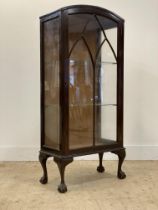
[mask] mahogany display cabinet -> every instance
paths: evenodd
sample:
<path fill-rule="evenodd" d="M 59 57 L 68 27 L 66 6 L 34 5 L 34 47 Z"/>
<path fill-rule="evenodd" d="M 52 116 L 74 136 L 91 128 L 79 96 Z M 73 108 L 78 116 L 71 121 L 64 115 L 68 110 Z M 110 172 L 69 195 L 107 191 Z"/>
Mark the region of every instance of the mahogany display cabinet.
<path fill-rule="evenodd" d="M 99 165 L 96 170 L 99 172 L 104 172 L 104 168 L 102 162 L 104 152 L 111 152 L 118 155 L 118 168 L 117 175 L 121 180 L 127 176 L 121 169 L 125 156 L 125 149 L 123 146 L 123 91 L 124 27 L 124 20 L 117 15 L 103 8 L 87 5 L 74 5 L 65 7 L 46 15 L 40 17 L 40 35 L 41 57 L 41 147 L 39 155 L 39 160 L 43 169 L 43 175 L 39 182 L 46 184 L 48 180 L 47 173 L 46 162 L 49 157 L 54 157 L 54 160 L 58 166 L 61 178 L 61 182 L 58 188 L 59 192 L 66 192 L 67 188 L 64 178 L 65 167 L 72 162 L 74 157 L 98 153 L 99 157 Z"/>

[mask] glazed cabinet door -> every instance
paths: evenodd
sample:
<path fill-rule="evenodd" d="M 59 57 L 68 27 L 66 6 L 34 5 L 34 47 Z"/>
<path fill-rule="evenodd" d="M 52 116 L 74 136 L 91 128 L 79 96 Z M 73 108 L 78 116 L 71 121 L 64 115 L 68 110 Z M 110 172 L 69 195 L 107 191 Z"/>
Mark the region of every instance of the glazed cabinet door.
<path fill-rule="evenodd" d="M 69 149 L 74 149 L 86 147 L 91 147 L 97 145 L 104 145 L 114 143 L 116 142 L 117 106 L 117 32 L 118 30 L 116 22 L 111 19 L 99 15 L 89 14 L 85 14 L 68 14 L 68 35 L 69 57 Z"/>

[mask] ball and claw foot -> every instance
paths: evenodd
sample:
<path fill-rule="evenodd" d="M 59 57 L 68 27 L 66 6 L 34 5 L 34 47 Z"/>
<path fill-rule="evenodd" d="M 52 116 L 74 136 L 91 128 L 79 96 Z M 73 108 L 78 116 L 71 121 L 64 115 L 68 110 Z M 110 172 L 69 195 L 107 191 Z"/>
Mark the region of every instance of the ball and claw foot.
<path fill-rule="evenodd" d="M 113 153 L 117 155 L 118 155 L 118 168 L 117 177 L 120 179 L 125 179 L 126 178 L 126 174 L 123 172 L 121 168 L 126 155 L 125 148 L 121 148 L 123 149 L 116 150 L 111 152 Z"/>
<path fill-rule="evenodd" d="M 119 179 L 125 179 L 126 178 L 126 174 L 121 170 L 122 171 L 119 171 L 118 175 L 117 175 Z"/>
<path fill-rule="evenodd" d="M 61 181 L 58 187 L 58 191 L 61 193 L 63 193 L 67 192 L 67 187 L 65 183 L 64 175 L 66 166 L 73 161 L 73 157 L 65 158 L 64 159 L 60 158 L 54 157 L 54 161 L 56 162 L 59 169 L 61 180 Z"/>
<path fill-rule="evenodd" d="M 61 193 L 63 193 L 67 192 L 67 186 L 63 183 L 61 183 L 58 187 L 58 191 Z"/>
<path fill-rule="evenodd" d="M 39 181 L 40 181 L 41 184 L 46 184 L 48 182 L 48 178 L 47 178 L 43 176 L 42 176 Z"/>
<path fill-rule="evenodd" d="M 99 167 L 98 165 L 97 170 L 99 173 L 103 173 L 105 170 L 102 164 L 103 156 L 103 152 L 100 152 L 99 155 Z"/>
<path fill-rule="evenodd" d="M 98 165 L 97 170 L 99 173 L 103 173 L 105 170 L 103 166 L 99 166 Z"/>
<path fill-rule="evenodd" d="M 46 184 L 48 181 L 47 169 L 46 164 L 47 160 L 50 156 L 44 153 L 40 152 L 39 156 L 39 160 L 43 170 L 43 175 L 40 179 L 39 182 L 42 184 Z"/>

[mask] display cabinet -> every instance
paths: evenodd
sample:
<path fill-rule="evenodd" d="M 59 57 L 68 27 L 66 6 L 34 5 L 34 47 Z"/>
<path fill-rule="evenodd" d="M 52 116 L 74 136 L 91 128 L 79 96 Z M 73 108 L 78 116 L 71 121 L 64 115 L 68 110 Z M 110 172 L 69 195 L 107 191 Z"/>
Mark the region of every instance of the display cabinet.
<path fill-rule="evenodd" d="M 118 178 L 123 179 L 126 175 L 121 169 L 125 156 L 125 149 L 123 146 L 123 70 L 124 20 L 117 15 L 103 8 L 87 5 L 74 5 L 65 7 L 46 15 L 40 17 L 41 72 L 41 147 L 39 156 L 39 160 L 43 169 L 43 175 L 40 181 L 43 185 L 48 182 L 46 163 L 48 157 L 53 157 L 58 166 L 61 178 L 61 182 L 58 188 L 59 192 L 66 192 L 67 188 L 65 183 L 64 176 L 65 167 L 72 162 L 74 157 L 99 153 L 99 165 L 96 170 L 103 173 L 104 169 L 102 162 L 104 152 L 111 152 L 118 155 L 118 170 L 117 174 Z"/>

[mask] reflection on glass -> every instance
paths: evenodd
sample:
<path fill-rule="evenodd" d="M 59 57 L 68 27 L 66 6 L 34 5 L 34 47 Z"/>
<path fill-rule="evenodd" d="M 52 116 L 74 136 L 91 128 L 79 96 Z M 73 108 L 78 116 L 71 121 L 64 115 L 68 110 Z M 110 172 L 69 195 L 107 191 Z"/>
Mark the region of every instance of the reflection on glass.
<path fill-rule="evenodd" d="M 55 149 L 59 149 L 59 120 L 60 116 L 59 103 L 59 21 L 58 19 L 54 19 L 48 21 L 44 23 L 44 51 L 45 55 L 44 66 L 44 74 L 45 72 L 44 79 L 45 79 L 44 84 L 45 94 L 44 92 L 45 98 L 45 145 Z"/>
<path fill-rule="evenodd" d="M 77 61 L 72 59 L 70 60 L 69 69 L 70 72 L 69 77 L 69 137 L 70 147 L 71 149 L 83 147 L 88 146 L 92 146 L 93 136 L 93 98 L 92 77 L 92 70 L 91 61 L 87 60 L 81 61 Z"/>

